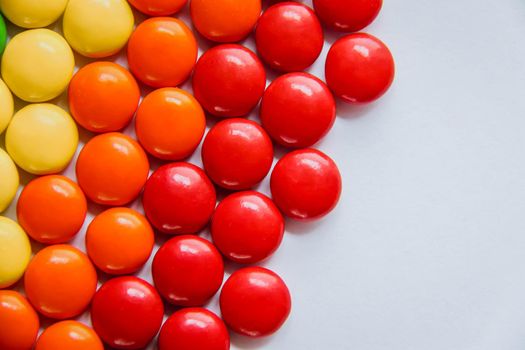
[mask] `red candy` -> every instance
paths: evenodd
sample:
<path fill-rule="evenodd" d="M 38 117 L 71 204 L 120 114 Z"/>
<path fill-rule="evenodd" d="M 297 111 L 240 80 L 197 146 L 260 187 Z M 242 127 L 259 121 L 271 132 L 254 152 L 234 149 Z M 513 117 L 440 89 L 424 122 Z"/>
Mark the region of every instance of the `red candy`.
<path fill-rule="evenodd" d="M 304 148 L 313 145 L 329 132 L 335 120 L 335 102 L 332 94 L 328 88 L 321 80 L 307 73 L 291 73 L 282 76 L 273 81 L 264 94 L 261 105 L 260 116 L 263 126 L 274 140 L 285 147 Z"/>
<path fill-rule="evenodd" d="M 283 280 L 275 273 L 267 269 L 259 267 L 251 267 L 238 270 L 229 278 L 223 287 L 220 298 L 220 305 L 222 316 L 226 324 L 234 331 L 241 334 L 253 337 L 267 336 L 275 332 L 284 324 L 291 310 L 291 299 L 289 291 Z"/>
<path fill-rule="evenodd" d="M 302 4 L 291 2 L 284 2 L 269 7 L 260 18 L 257 27 L 255 35 L 257 50 L 262 59 L 274 69 L 285 72 L 301 71 L 311 66 L 320 54 L 324 43 L 324 40 L 322 28 L 314 12 L 308 7 Z"/>
<path fill-rule="evenodd" d="M 210 49 L 200 58 L 195 67 L 193 78 L 193 86 L 194 94 L 205 110 L 214 115 L 222 117 L 238 117 L 247 115 L 257 104 L 263 94 L 266 83 L 266 75 L 263 65 L 255 54 L 245 47 L 233 44 L 215 46 Z"/>
<path fill-rule="evenodd" d="M 130 3 L 137 9 L 145 14 L 152 16 L 169 16 L 174 14 L 180 11 L 186 4 L 187 0 L 129 0 Z"/>
<path fill-rule="evenodd" d="M 129 277 L 120 277 L 109 280 L 98 290 L 93 299 L 91 310 L 91 319 L 96 332 L 105 343 L 114 348 L 121 349 L 139 349 L 145 347 L 156 335 L 162 323 L 164 309 L 162 301 L 156 290 L 144 280 L 131 276 Z"/>
<path fill-rule="evenodd" d="M 273 200 L 285 215 L 297 219 L 317 219 L 329 213 L 336 205 L 339 199 L 341 191 L 341 177 L 337 166 L 332 159 L 320 151 L 313 149 L 305 149 L 292 152 L 283 157 L 276 165 L 271 176 L 271 189 Z"/>
<path fill-rule="evenodd" d="M 222 257 L 215 247 L 208 241 L 196 236 L 180 236 L 171 239 L 162 246 L 155 255 L 152 267 L 152 273 L 155 286 L 161 295 L 172 304 L 183 306 L 201 306 L 217 292 L 223 282 L 224 268 Z"/>
<path fill-rule="evenodd" d="M 199 232 L 207 224 L 215 208 L 216 202 L 215 188 L 202 169 L 192 164 L 179 162 L 165 165 L 156 170 L 151 176 L 146 183 L 143 196 L 143 204 L 146 215 L 152 225 L 162 232 L 170 234 L 187 234 Z"/>
<path fill-rule="evenodd" d="M 230 350 L 230 345 L 229 334 L 222 320 L 212 312 L 202 308 L 187 308 L 176 312 L 169 317 L 162 327 L 159 337 L 159 350 Z"/>
<path fill-rule="evenodd" d="M 218 206 L 212 218 L 211 231 L 214 243 L 224 256 L 235 262 L 249 264 L 258 262 L 265 259 L 275 252 L 281 243 L 284 231 L 284 221 L 282 215 L 272 201 L 263 194 L 253 191 L 247 191 L 233 194 L 225 198 Z"/>
<path fill-rule="evenodd" d="M 344 32 L 353 32 L 358 31 L 369 25 L 378 15 L 382 6 L 383 0 L 313 0 L 314 7 L 317 14 L 323 23 L 333 29 Z"/>
<path fill-rule="evenodd" d="M 336 41 L 331 48 L 327 56 L 325 70 L 326 80 L 328 85 L 335 95 L 350 103 L 366 103 L 374 101 L 383 95 L 393 82 L 395 71 L 394 61 L 391 53 L 386 45 L 374 36 L 364 33 L 358 33 L 346 36 Z"/>
<path fill-rule="evenodd" d="M 273 160 L 273 146 L 271 140 L 262 127 L 252 121 L 244 119 L 229 119 L 218 123 L 208 133 L 202 146 L 202 157 L 204 168 L 212 180 L 218 185 L 227 189 L 238 190 L 251 188 L 264 179 L 271 167 Z"/>

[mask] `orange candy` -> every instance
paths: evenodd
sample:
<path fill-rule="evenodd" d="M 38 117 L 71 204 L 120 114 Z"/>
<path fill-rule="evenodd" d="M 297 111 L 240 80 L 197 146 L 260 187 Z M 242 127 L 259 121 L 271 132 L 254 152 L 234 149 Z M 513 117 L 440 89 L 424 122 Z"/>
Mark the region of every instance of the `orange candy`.
<path fill-rule="evenodd" d="M 101 133 L 115 131 L 122 129 L 130 122 L 137 108 L 140 97 L 140 90 L 133 76 L 125 69 L 119 65 L 111 62 L 94 62 L 80 69 L 71 80 L 69 88 L 69 106 L 74 119 L 83 127 L 93 132 Z"/>
<path fill-rule="evenodd" d="M 25 289 L 28 299 L 38 312 L 47 317 L 57 319 L 63 319 L 75 317 L 83 312 L 89 304 L 95 292 L 97 284 L 97 275 L 95 269 L 87 256 L 79 250 L 69 245 L 53 245 L 43 249 L 35 255 L 29 264 L 24 276 Z"/>
<path fill-rule="evenodd" d="M 190 28 L 180 20 L 168 17 L 149 18 L 140 24 L 132 34 L 128 43 L 128 61 L 130 69 L 137 78 L 147 85 L 154 87 L 172 87 L 177 86 L 186 80 L 190 74 L 196 62 L 198 50 L 196 40 Z"/>
<path fill-rule="evenodd" d="M 99 337 L 92 329 L 81 323 L 76 321 L 69 320 L 55 323 L 47 328 L 40 336 L 36 344 L 35 350 L 104 350 L 104 347 Z"/>
<path fill-rule="evenodd" d="M 134 7 L 145 14 L 152 16 L 167 16 L 175 14 L 183 8 L 187 2 L 187 0 L 128 0 Z"/>
<path fill-rule="evenodd" d="M 156 157 L 167 160 L 181 160 L 191 155 L 199 144 L 204 134 L 206 123 L 205 115 L 199 103 L 189 92 L 176 88 L 165 88 L 154 91 L 145 97 L 137 112 L 136 125 L 136 133 L 139 141 L 148 152 Z"/>
<path fill-rule="evenodd" d="M 39 242 L 49 244 L 65 243 L 73 238 L 81 228 L 85 219 L 87 210 L 87 204 L 85 196 L 78 185 L 68 178 L 60 175 L 49 175 L 32 180 L 23 190 L 20 196 L 17 206 L 17 215 L 19 223 L 30 237 Z"/>
<path fill-rule="evenodd" d="M 76 166 L 76 173 L 79 185 L 89 199 L 99 204 L 118 206 L 127 204 L 137 197 L 146 181 L 149 171 L 149 164 L 146 154 L 138 143 L 130 137 L 120 133 L 109 133 L 96 136 L 85 145 L 78 158 Z"/>
<path fill-rule="evenodd" d="M 151 253 L 154 243 L 154 233 L 150 225 L 144 216 L 132 209 L 126 208 L 112 208 L 100 214 L 94 218 L 87 231 L 86 236 L 86 248 L 89 256 L 96 266 L 108 274 L 130 274 L 136 272 L 148 259 Z"/>
<path fill-rule="evenodd" d="M 194 24 L 199 33 L 210 40 L 223 43 L 240 41 L 250 34 L 258 20 L 261 13 L 261 0 L 192 0 L 190 4 L 191 17 Z"/>
<path fill-rule="evenodd" d="M 7 290 L 0 290 L 0 349 L 5 350 L 28 350 L 32 349 L 38 333 L 39 327 L 39 319 L 37 314 L 23 295 L 15 291 Z"/>

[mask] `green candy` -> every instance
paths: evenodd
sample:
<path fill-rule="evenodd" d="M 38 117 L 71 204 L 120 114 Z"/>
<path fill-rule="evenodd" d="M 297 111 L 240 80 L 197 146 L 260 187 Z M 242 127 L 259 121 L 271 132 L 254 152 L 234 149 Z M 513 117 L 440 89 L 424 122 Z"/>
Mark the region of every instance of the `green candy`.
<path fill-rule="evenodd" d="M 0 55 L 2 54 L 5 48 L 7 39 L 7 34 L 5 22 L 2 15 L 0 13 Z"/>

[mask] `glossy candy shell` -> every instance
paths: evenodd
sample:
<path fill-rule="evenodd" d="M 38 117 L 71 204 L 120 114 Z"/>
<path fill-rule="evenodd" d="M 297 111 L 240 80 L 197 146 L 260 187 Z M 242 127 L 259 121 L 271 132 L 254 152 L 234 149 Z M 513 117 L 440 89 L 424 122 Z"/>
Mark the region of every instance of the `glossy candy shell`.
<path fill-rule="evenodd" d="M 20 226 L 14 221 L 6 217 L 0 216 L 0 289 L 8 287 L 12 285 L 20 279 L 24 273 L 31 257 L 31 248 L 29 240 L 26 234 Z"/>

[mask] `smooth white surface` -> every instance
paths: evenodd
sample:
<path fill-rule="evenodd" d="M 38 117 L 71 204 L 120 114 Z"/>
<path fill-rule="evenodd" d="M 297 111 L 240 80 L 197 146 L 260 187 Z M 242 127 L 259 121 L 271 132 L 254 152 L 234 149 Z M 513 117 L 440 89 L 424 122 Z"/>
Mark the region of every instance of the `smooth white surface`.
<path fill-rule="evenodd" d="M 370 106 L 354 107 L 339 104 L 337 121 L 331 133 L 317 146 L 338 162 L 344 179 L 344 191 L 338 208 L 322 221 L 308 224 L 287 221 L 287 232 L 281 249 L 264 264 L 286 279 L 293 296 L 292 316 L 278 334 L 265 339 L 255 340 L 232 336 L 232 349 L 319 350 L 515 350 L 525 348 L 525 3 L 521 0 L 441 0 L 386 0 L 378 20 L 365 30 L 379 37 L 389 45 L 396 59 L 397 75 L 393 87 L 385 97 Z M 328 33 L 323 55 L 310 70 L 323 78 L 324 57 L 336 35 Z M 73 242 L 83 248 L 83 232 Z M 140 275 L 150 280 L 149 269 L 144 267 Z M 218 312 L 217 297 L 208 306 Z M 201 164 L 198 151 L 190 161 Z M 16 217 L 13 204 L 6 215 Z M 267 178 L 260 189 L 268 194 Z M 74 168 L 72 164 L 66 173 L 74 178 Z M 91 206 L 92 215 L 100 209 Z"/>

